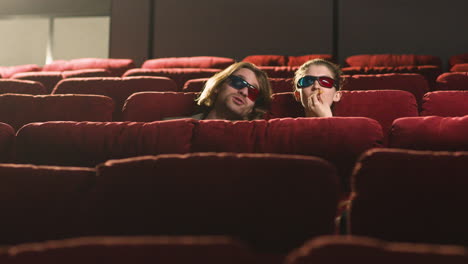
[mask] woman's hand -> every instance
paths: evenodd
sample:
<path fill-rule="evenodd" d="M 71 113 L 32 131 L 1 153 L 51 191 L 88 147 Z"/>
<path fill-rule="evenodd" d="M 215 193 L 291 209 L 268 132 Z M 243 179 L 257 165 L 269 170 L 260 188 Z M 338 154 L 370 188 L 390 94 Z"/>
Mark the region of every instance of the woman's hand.
<path fill-rule="evenodd" d="M 309 112 L 314 115 L 312 116 L 321 117 L 332 117 L 333 115 L 330 106 L 322 101 L 321 94 L 324 92 L 318 88 L 316 91 L 312 93 L 310 97 L 308 99 L 308 104 Z"/>

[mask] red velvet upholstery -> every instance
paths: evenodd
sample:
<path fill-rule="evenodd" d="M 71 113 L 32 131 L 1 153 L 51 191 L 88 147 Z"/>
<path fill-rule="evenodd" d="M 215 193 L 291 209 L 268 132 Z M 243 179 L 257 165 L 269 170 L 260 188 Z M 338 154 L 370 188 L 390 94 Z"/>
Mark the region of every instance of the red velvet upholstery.
<path fill-rule="evenodd" d="M 13 150 L 15 138 L 15 130 L 9 125 L 5 123 L 0 123 L 0 163 L 5 163 L 10 161 L 12 157 Z"/>
<path fill-rule="evenodd" d="M 226 68 L 235 62 L 235 60 L 231 58 L 222 57 L 206 56 L 198 56 L 194 57 L 179 57 L 161 58 L 146 60 L 143 64 L 141 68 L 146 69 L 174 68 L 207 68 L 222 69 Z"/>
<path fill-rule="evenodd" d="M 419 115 L 418 108 L 415 98 L 411 93 L 405 91 L 391 90 L 372 90 L 368 91 L 343 91 L 341 100 L 334 105 L 334 116 L 355 116 L 372 118 L 378 121 L 382 127 L 384 134 L 384 144 L 387 144 L 388 136 L 391 127 L 394 120 L 401 117 L 411 117 Z"/>
<path fill-rule="evenodd" d="M 196 79 L 192 79 L 187 81 L 184 85 L 182 89 L 183 92 L 201 92 L 203 89 L 206 83 L 206 81 L 210 78 L 198 78 Z"/>
<path fill-rule="evenodd" d="M 95 225 L 87 229 L 98 235 L 136 235 L 140 234 L 161 235 L 227 235 L 239 238 L 257 249 L 275 252 L 285 252 L 300 245 L 308 238 L 332 233 L 334 229 L 334 219 L 338 197 L 338 182 L 335 169 L 328 163 L 316 157 L 292 156 L 265 154 L 195 153 L 188 155 L 163 155 L 156 157 L 143 157 L 121 160 L 109 161 L 97 167 L 98 175 L 94 195 L 87 204 L 96 214 L 89 217 Z"/>
<path fill-rule="evenodd" d="M 78 78 L 83 77 L 81 78 L 88 77 L 111 77 L 112 75 L 110 71 L 105 69 L 82 69 L 78 70 L 75 70 L 63 71 L 62 74 L 63 79 L 70 78 Z"/>
<path fill-rule="evenodd" d="M 44 94 L 48 93 L 45 87 L 40 82 L 24 80 L 6 79 L 0 79 L 0 94 L 8 93 L 25 94 L 30 94 L 35 95 Z"/>
<path fill-rule="evenodd" d="M 95 180 L 95 170 L 90 168 L 36 166 L 20 164 L 0 164 L 0 206 L 2 213 L 0 220 L 0 226 L 1 232 L 0 241 L 2 245 L 59 238 L 71 234 L 75 231 L 71 225 L 72 221 L 76 216 L 78 205 L 86 194 L 89 187 Z"/>
<path fill-rule="evenodd" d="M 129 59 L 123 59 L 101 58 L 81 58 L 77 59 L 73 59 L 68 61 L 64 60 L 56 60 L 49 64 L 44 65 L 42 71 L 66 71 L 88 69 L 105 69 L 110 72 L 111 76 L 120 77 L 128 70 L 135 67 L 133 60 Z"/>
<path fill-rule="evenodd" d="M 50 71 L 46 72 L 29 72 L 17 73 L 10 78 L 14 79 L 25 80 L 35 81 L 40 83 L 46 88 L 47 94 L 50 94 L 55 86 L 59 81 L 63 79 L 63 77 L 62 72 L 57 71 L 55 72 Z"/>
<path fill-rule="evenodd" d="M 398 119 L 394 122 L 390 136 L 390 141 L 389 146 L 395 148 L 401 148 L 421 150 L 436 150 L 457 151 L 461 150 L 468 151 L 468 116 L 460 117 L 448 117 L 428 116 L 426 117 L 411 117 Z"/>
<path fill-rule="evenodd" d="M 356 236 L 323 236 L 307 242 L 307 243 L 297 250 L 289 255 L 285 264 L 335 264 L 339 263 L 382 264 L 413 264 L 417 263 L 434 264 L 446 263 L 447 264 L 460 264 L 468 262 L 468 253 L 467 249 L 459 246 L 447 245 L 436 245 L 413 243 L 406 243 L 388 242 L 372 238 Z"/>
<path fill-rule="evenodd" d="M 450 72 L 468 72 L 468 63 L 464 63 L 460 64 L 457 64 L 450 68 Z"/>
<path fill-rule="evenodd" d="M 429 87 L 426 79 L 421 74 L 403 73 L 390 73 L 388 74 L 366 75 L 354 75 L 345 77 L 345 81 L 342 90 L 398 90 L 407 91 L 413 94 L 420 108 L 421 107 L 423 95 L 429 91 Z"/>
<path fill-rule="evenodd" d="M 165 68 L 163 69 L 134 69 L 127 71 L 124 75 L 124 77 L 133 76 L 154 76 L 167 77 L 173 79 L 176 83 L 179 91 L 182 90 L 183 85 L 189 80 L 192 79 L 203 78 L 207 78 L 211 77 L 216 73 L 220 71 L 219 69 L 211 69 L 189 68 Z"/>
<path fill-rule="evenodd" d="M 111 121 L 114 108 L 114 104 L 111 98 L 105 96 L 95 95 L 36 95 L 4 94 L 0 96 L 0 122 L 8 123 L 17 130 L 22 126 L 29 123 L 34 122 L 53 121 L 57 120 L 66 121 Z"/>
<path fill-rule="evenodd" d="M 441 67 L 442 63 L 440 58 L 435 56 L 427 55 L 403 54 L 363 54 L 361 55 L 354 55 L 346 58 L 345 62 L 347 66 L 358 67 L 376 67 L 383 66 L 387 67 L 408 66 L 431 65 Z"/>
<path fill-rule="evenodd" d="M 423 101 L 422 110 L 420 114 L 422 116 L 427 116 L 434 115 L 447 117 L 468 115 L 468 90 L 464 91 L 437 91 L 428 93 L 424 96 Z"/>
<path fill-rule="evenodd" d="M 9 66 L 0 66 L 0 76 L 3 78 L 9 78 L 15 74 L 17 73 L 24 72 L 34 72 L 41 71 L 41 67 L 37 66 L 39 65 L 31 64 L 25 64 L 27 65 Z"/>
<path fill-rule="evenodd" d="M 195 100 L 198 94 L 196 93 L 161 92 L 142 92 L 131 95 L 126 101 L 122 111 L 122 120 L 127 121 L 131 121 L 146 122 L 162 120 L 165 118 L 176 117 L 188 117 L 194 114 L 196 110 L 196 104 Z"/>
<path fill-rule="evenodd" d="M 451 56 L 449 59 L 449 68 L 450 68 L 457 64 L 461 64 L 468 63 L 468 53 L 464 53 L 466 54 L 460 54 Z"/>
<path fill-rule="evenodd" d="M 75 166 L 86 166 L 91 167 L 112 158 L 121 158 L 145 155 L 155 155 L 163 153 L 186 153 L 190 151 L 190 142 L 192 135 L 193 124 L 188 120 L 174 120 L 170 121 L 147 123 L 123 122 L 52 122 L 28 124 L 18 131 L 16 141 L 17 162 L 22 163 Z"/>
<path fill-rule="evenodd" d="M 391 241 L 453 244 L 468 245 L 468 211 L 465 210 L 468 199 L 466 194 L 468 161 L 468 152 L 446 152 L 416 151 L 392 149 L 381 149 L 367 152 L 357 164 L 354 172 L 352 189 L 354 194 L 350 211 L 350 234 L 369 236 Z"/>
<path fill-rule="evenodd" d="M 301 103 L 295 100 L 293 92 L 286 92 L 284 93 L 277 93 L 272 95 L 272 100 L 270 110 L 266 115 L 267 119 L 277 118 L 290 117 L 305 117 L 304 109 Z"/>
<path fill-rule="evenodd" d="M 258 68 L 266 72 L 269 78 L 294 78 L 295 71 L 299 68 L 298 67 L 282 66 L 259 66 Z"/>
<path fill-rule="evenodd" d="M 320 58 L 330 60 L 332 60 L 332 56 L 329 54 L 310 54 L 306 55 L 295 56 L 275 55 L 251 55 L 244 58 L 243 61 L 250 62 L 258 66 L 300 66 L 307 61 L 313 59 Z"/>
<path fill-rule="evenodd" d="M 0 253 L 0 261 L 5 264 L 52 263 L 80 264 L 85 263 L 102 263 L 125 264 L 131 263 L 140 264 L 160 263 L 171 264 L 196 264 L 200 263 L 211 264 L 237 264 L 241 263 L 250 264 L 259 263 L 255 261 L 259 257 L 241 243 L 230 238 L 219 236 L 176 236 L 172 237 L 164 236 L 135 236 L 129 237 L 114 236 L 110 237 L 84 237 L 29 244 L 22 244 L 9 247 Z"/>
<path fill-rule="evenodd" d="M 468 90 L 468 72 L 451 72 L 449 73 L 444 73 L 438 76 L 436 80 L 437 84 L 437 89 L 440 90 Z"/>
<path fill-rule="evenodd" d="M 435 84 L 436 78 L 443 72 L 439 66 L 427 65 L 423 65 L 421 66 L 398 66 L 392 67 L 388 66 L 363 67 L 348 67 L 342 68 L 343 73 L 347 75 L 366 74 L 375 74 L 398 73 L 416 73 L 420 74 L 424 76 L 428 82 L 429 88 L 432 90 L 436 89 Z"/>
<path fill-rule="evenodd" d="M 113 120 L 121 120 L 122 108 L 127 98 L 134 93 L 144 91 L 175 91 L 177 88 L 175 82 L 169 78 L 161 77 L 138 76 L 134 77 L 125 77 L 91 78 L 74 78 L 61 80 L 52 92 L 52 94 L 95 94 L 107 96 L 113 99 L 115 106 L 115 110 L 113 116 Z"/>

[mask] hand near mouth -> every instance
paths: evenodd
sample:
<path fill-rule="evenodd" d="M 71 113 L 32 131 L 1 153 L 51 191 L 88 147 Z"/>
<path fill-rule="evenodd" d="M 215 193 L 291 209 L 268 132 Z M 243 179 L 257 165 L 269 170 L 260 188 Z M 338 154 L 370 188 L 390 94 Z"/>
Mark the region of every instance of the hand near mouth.
<path fill-rule="evenodd" d="M 332 117 L 333 115 L 331 109 L 329 105 L 323 102 L 321 95 L 324 92 L 318 89 L 316 93 L 315 91 L 308 99 L 308 109 L 306 109 L 307 116 L 324 117 Z"/>

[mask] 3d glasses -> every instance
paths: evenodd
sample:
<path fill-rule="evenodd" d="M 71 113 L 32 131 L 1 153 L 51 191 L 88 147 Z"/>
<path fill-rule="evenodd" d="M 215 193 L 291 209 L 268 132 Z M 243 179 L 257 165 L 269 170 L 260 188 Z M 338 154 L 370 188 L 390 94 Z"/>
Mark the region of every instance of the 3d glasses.
<path fill-rule="evenodd" d="M 319 77 L 307 75 L 299 79 L 297 83 L 297 88 L 304 88 L 310 86 L 317 80 L 319 84 L 323 87 L 328 88 L 332 88 L 335 84 L 335 80 L 332 78 L 324 76 L 319 76 Z"/>
<path fill-rule="evenodd" d="M 247 97 L 252 101 L 255 102 L 258 97 L 260 93 L 260 92 L 257 88 L 246 81 L 242 78 L 238 76 L 234 75 L 230 75 L 228 78 L 230 81 L 230 86 L 238 90 L 242 89 L 246 87 L 248 88 L 248 93 Z"/>

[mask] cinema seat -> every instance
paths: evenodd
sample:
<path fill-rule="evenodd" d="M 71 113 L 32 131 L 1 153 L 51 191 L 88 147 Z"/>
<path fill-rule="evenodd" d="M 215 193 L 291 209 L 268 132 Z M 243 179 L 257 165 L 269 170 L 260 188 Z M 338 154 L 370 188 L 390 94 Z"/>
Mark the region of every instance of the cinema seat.
<path fill-rule="evenodd" d="M 436 66 L 441 67 L 442 63 L 440 58 L 436 56 L 428 55 L 402 54 L 362 54 L 358 55 L 354 55 L 350 56 L 345 59 L 346 66 L 357 67 L 380 67 L 382 66 L 387 67 L 410 66 L 432 65 Z"/>
<path fill-rule="evenodd" d="M 25 64 L 27 65 L 7 66 L 0 66 L 0 76 L 3 78 L 9 78 L 15 74 L 17 73 L 24 72 L 34 72 L 41 71 L 41 67 L 37 66 L 39 65 L 31 64 Z"/>
<path fill-rule="evenodd" d="M 429 92 L 429 87 L 426 79 L 421 74 L 405 73 L 388 73 L 390 74 L 362 75 L 358 75 L 346 76 L 342 89 L 351 91 L 358 90 L 400 90 L 409 92 L 413 94 L 420 108 L 422 103 L 422 99 L 425 93 Z"/>
<path fill-rule="evenodd" d="M 205 68 L 222 69 L 226 68 L 235 62 L 235 60 L 231 58 L 210 56 L 196 56 L 192 57 L 172 57 L 151 59 L 144 62 L 141 68 L 146 69 L 174 68 Z"/>
<path fill-rule="evenodd" d="M 154 121 L 162 120 L 166 118 L 179 117 L 188 117 L 194 114 L 196 110 L 196 104 L 195 100 L 199 93 L 162 92 L 141 92 L 131 95 L 126 101 L 122 110 L 122 120 L 127 121 L 149 122 Z"/>
<path fill-rule="evenodd" d="M 97 77 L 91 78 L 76 78 L 64 79 L 58 83 L 52 92 L 52 94 L 94 94 L 107 96 L 113 99 L 115 106 L 115 110 L 113 114 L 113 120 L 117 121 L 121 120 L 122 108 L 127 98 L 134 93 L 145 91 L 173 91 L 177 90 L 175 82 L 169 78 L 161 77 L 135 76 L 137 77 L 113 77 L 101 78 Z"/>
<path fill-rule="evenodd" d="M 468 72 L 468 63 L 463 63 L 459 64 L 455 64 L 450 70 L 450 72 Z"/>
<path fill-rule="evenodd" d="M 33 95 L 46 94 L 48 93 L 45 87 L 40 82 L 23 80 L 7 79 L 0 79 L 0 94 L 10 93 L 23 94 L 29 94 Z"/>
<path fill-rule="evenodd" d="M 356 165 L 352 180 L 352 187 L 353 197 L 351 203 L 349 219 L 350 234 L 355 235 L 369 236 L 390 241 L 468 245 L 468 212 L 463 209 L 468 202 L 468 198 L 466 194 L 468 163 L 468 152 L 450 152 L 416 151 L 404 149 L 376 149 L 367 152 L 362 156 Z"/>
<path fill-rule="evenodd" d="M 114 104 L 111 98 L 97 95 L 33 95 L 11 94 L 0 94 L 0 121 L 9 124 L 16 130 L 28 123 L 60 120 L 61 121 L 111 121 L 114 108 Z"/>
<path fill-rule="evenodd" d="M 466 54 L 460 54 L 454 55 L 449 58 L 449 68 L 451 68 L 457 64 L 463 64 L 468 63 L 468 53 L 464 53 Z"/>
<path fill-rule="evenodd" d="M 183 92 L 201 92 L 203 89 L 206 83 L 206 81 L 210 78 L 199 78 L 195 79 L 192 79 L 185 82 L 182 89 Z"/>
<path fill-rule="evenodd" d="M 426 93 L 423 100 L 422 110 L 420 114 L 422 116 L 428 116 L 433 115 L 447 117 L 463 116 L 468 115 L 468 90 L 464 91 L 438 91 Z"/>
<path fill-rule="evenodd" d="M 143 69 L 137 68 L 139 69 L 132 69 L 126 72 L 122 77 L 137 76 L 154 76 L 167 77 L 175 81 L 178 88 L 178 92 L 182 90 L 183 86 L 188 80 L 202 78 L 208 78 L 221 71 L 219 69 L 215 69 L 193 68 L 172 68 L 150 69 Z"/>
<path fill-rule="evenodd" d="M 338 182 L 334 167 L 322 159 L 312 157 L 266 154 L 193 153 L 185 155 L 169 155 L 151 156 L 109 161 L 97 167 L 97 182 L 92 196 L 87 205 L 94 214 L 89 217 L 91 223 L 88 229 L 95 235 L 228 235 L 243 241 L 256 250 L 275 253 L 284 253 L 300 245 L 308 238 L 333 233 L 338 194 Z"/>
<path fill-rule="evenodd" d="M 78 58 L 80 59 L 64 60 L 56 60 L 49 64 L 44 65 L 42 71 L 61 71 L 59 72 L 68 71 L 88 69 L 104 69 L 111 73 L 109 75 L 116 77 L 120 77 L 128 70 L 135 67 L 133 60 L 129 59 L 98 58 Z"/>
<path fill-rule="evenodd" d="M 9 125 L 5 123 L 0 123 L 0 163 L 3 163 L 10 162 L 12 158 L 14 146 L 15 136 L 15 130 Z"/>
<path fill-rule="evenodd" d="M 416 263 L 437 264 L 441 263 L 452 264 L 460 264 L 468 262 L 468 252 L 466 248 L 452 245 L 436 245 L 416 243 L 406 243 L 390 242 L 373 238 L 360 236 L 323 236 L 309 241 L 300 248 L 291 253 L 284 264 L 324 264 L 347 263 L 354 263 L 369 264 L 373 263 L 386 264 L 412 264 Z"/>
<path fill-rule="evenodd" d="M 390 135 L 389 146 L 393 148 L 400 148 L 420 150 L 468 151 L 468 137 L 466 136 L 468 133 L 468 116 L 458 117 L 449 117 L 427 116 L 425 117 L 412 117 L 400 118 L 394 121 Z"/>
<path fill-rule="evenodd" d="M 294 78 L 295 71 L 300 67 L 296 66 L 259 66 L 258 68 L 266 72 L 269 78 Z"/>
<path fill-rule="evenodd" d="M 17 132 L 16 141 L 16 163 L 25 163 L 43 165 L 81 166 L 86 167 L 93 167 L 100 163 L 110 159 L 124 158 L 145 155 L 153 155 L 169 153 L 185 153 L 190 152 L 192 132 L 194 125 L 190 120 L 174 120 L 170 121 L 147 123 L 125 122 L 56 122 L 34 123 L 24 126 Z"/>
<path fill-rule="evenodd" d="M 468 90 L 468 71 L 466 72 L 456 72 L 444 73 L 438 76 L 436 81 L 437 83 L 437 90 Z"/>
<path fill-rule="evenodd" d="M 108 236 L 106 237 L 83 237 L 34 243 L 21 244 L 7 247 L 0 253 L 0 262 L 7 264 L 48 263 L 67 263 L 71 264 L 88 263 L 124 263 L 147 264 L 154 263 L 177 264 L 196 264 L 200 263 L 213 264 L 223 263 L 230 264 L 244 263 L 249 264 L 257 263 L 258 256 L 242 243 L 231 238 L 223 236 L 175 236 L 171 237 L 165 236 Z"/>
<path fill-rule="evenodd" d="M 310 60 L 319 58 L 328 60 L 333 61 L 332 55 L 328 54 L 308 54 L 306 55 L 293 56 L 279 55 L 250 55 L 244 58 L 243 61 L 249 62 L 254 64 L 258 66 L 300 66 L 304 63 Z"/>
<path fill-rule="evenodd" d="M 3 215 L 0 219 L 0 244 L 5 245 L 62 238 L 77 233 L 72 224 L 77 215 L 78 207 L 81 201 L 88 191 L 96 176 L 94 168 L 58 167 L 39 166 L 23 164 L 0 164 L 0 208 Z"/>

